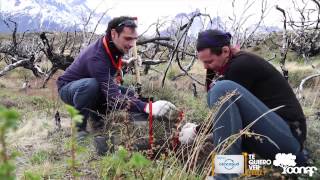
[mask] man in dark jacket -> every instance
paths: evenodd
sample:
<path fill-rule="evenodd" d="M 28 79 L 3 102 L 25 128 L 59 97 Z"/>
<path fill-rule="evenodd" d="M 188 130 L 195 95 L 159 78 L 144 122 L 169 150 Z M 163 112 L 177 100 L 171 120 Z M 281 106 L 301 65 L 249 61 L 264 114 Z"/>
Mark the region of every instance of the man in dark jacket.
<path fill-rule="evenodd" d="M 132 48 L 137 38 L 136 25 L 133 17 L 123 17 L 125 16 L 112 19 L 109 23 L 105 36 L 99 39 L 80 52 L 79 56 L 75 60 L 66 70 L 64 74 L 58 78 L 57 83 L 59 95 L 64 102 L 74 106 L 84 117 L 82 124 L 78 124 L 78 130 L 84 132 L 85 132 L 88 118 L 91 110 L 104 114 L 107 107 L 111 107 L 118 109 L 128 108 L 129 111 L 136 112 L 149 113 L 149 104 L 136 98 L 134 92 L 120 86 L 120 83 L 122 79 L 122 56 Z M 160 100 L 152 103 L 152 115 L 157 116 L 163 116 L 169 111 L 176 108 L 173 104 L 167 101 Z"/>
<path fill-rule="evenodd" d="M 230 45 L 231 34 L 216 30 L 207 30 L 199 34 L 197 42 L 197 48 L 199 60 L 204 64 L 204 68 L 207 69 L 207 76 L 208 104 L 210 108 L 217 103 L 229 92 L 235 92 L 235 95 L 223 105 L 214 119 L 213 144 L 216 146 L 232 135 L 238 133 L 251 123 L 257 120 L 249 130 L 267 137 L 271 139 L 263 138 L 262 142 L 252 137 L 243 137 L 237 140 L 230 148 L 226 154 L 236 154 L 240 155 L 243 152 L 252 152 L 258 154 L 262 157 L 268 159 L 274 159 L 277 153 L 291 153 L 297 156 L 296 162 L 301 165 L 305 162 L 302 151 L 304 142 L 306 138 L 306 121 L 301 107 L 291 87 L 282 75 L 270 64 L 262 58 L 256 55 L 242 51 Z M 192 142 L 198 129 L 196 125 L 189 123 L 182 128 L 179 139 L 184 144 Z M 219 81 L 212 81 L 213 76 L 220 76 Z M 270 109 L 281 108 L 271 112 Z"/>

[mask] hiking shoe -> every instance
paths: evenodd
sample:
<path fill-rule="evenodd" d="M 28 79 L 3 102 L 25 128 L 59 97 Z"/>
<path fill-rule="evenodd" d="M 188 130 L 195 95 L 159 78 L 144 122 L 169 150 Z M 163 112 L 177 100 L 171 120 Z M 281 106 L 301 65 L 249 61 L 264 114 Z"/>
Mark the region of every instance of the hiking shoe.
<path fill-rule="evenodd" d="M 104 136 L 98 135 L 99 136 L 95 136 L 94 139 L 94 146 L 96 150 L 97 154 L 101 156 L 101 155 L 105 155 L 109 149 L 107 142 L 108 138 Z"/>
<path fill-rule="evenodd" d="M 82 141 L 87 137 L 89 133 L 87 131 L 81 130 L 79 132 L 78 130 L 77 136 L 77 140 L 78 142 Z"/>

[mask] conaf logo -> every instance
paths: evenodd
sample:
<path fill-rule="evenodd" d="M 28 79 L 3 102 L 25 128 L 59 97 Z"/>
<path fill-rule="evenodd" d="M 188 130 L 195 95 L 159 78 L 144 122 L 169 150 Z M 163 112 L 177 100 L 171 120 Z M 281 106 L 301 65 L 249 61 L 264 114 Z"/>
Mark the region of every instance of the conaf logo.
<path fill-rule="evenodd" d="M 273 165 L 276 166 L 281 167 L 283 170 L 282 174 L 308 174 L 311 178 L 316 170 L 317 172 L 317 167 L 313 166 L 303 167 L 295 167 L 296 163 L 295 161 L 296 157 L 296 156 L 290 153 L 288 154 L 282 153 L 278 153 L 279 154 L 276 154 L 274 162 L 273 160 Z"/>

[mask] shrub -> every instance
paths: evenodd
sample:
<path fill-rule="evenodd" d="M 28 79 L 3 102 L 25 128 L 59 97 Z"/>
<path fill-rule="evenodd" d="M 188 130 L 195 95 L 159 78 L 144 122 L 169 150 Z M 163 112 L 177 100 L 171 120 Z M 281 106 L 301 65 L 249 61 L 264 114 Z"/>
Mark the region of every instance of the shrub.
<path fill-rule="evenodd" d="M 17 129 L 18 125 L 18 120 L 20 119 L 20 115 L 14 110 L 1 107 L 0 108 L 0 143 L 2 147 L 1 151 L 0 160 L 0 179 L 6 179 L 11 180 L 15 179 L 15 165 L 13 161 L 14 159 L 17 155 L 17 153 L 13 153 L 9 154 L 7 148 L 6 139 L 6 135 L 10 130 L 14 130 Z"/>

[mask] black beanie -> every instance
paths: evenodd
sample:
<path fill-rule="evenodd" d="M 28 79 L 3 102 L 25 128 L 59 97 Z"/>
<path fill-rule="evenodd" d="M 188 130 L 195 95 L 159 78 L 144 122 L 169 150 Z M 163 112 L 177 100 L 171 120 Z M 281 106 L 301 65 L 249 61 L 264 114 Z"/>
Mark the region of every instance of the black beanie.
<path fill-rule="evenodd" d="M 217 47 L 221 47 L 230 45 L 231 35 L 230 33 L 222 31 L 214 29 L 216 30 L 206 30 L 202 32 L 199 33 L 197 41 L 197 51 L 200 51 L 207 48 Z"/>

